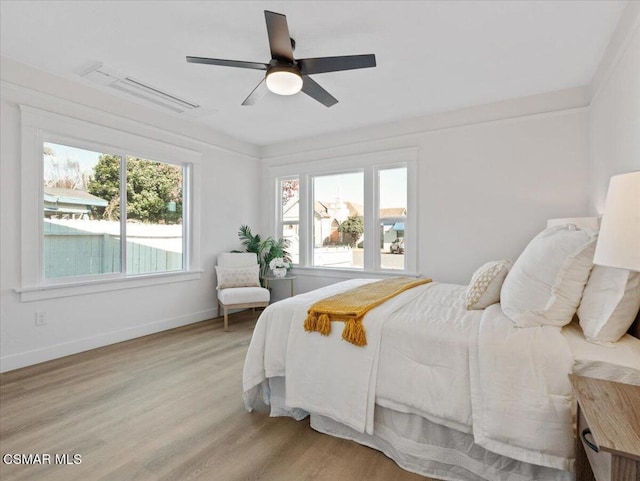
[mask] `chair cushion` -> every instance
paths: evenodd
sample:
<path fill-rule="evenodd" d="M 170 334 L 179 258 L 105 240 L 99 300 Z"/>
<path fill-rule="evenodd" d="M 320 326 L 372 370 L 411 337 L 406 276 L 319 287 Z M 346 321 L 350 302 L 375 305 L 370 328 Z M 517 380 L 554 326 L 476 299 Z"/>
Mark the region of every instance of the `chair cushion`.
<path fill-rule="evenodd" d="M 218 282 L 217 289 L 221 289 L 235 287 L 260 287 L 259 272 L 259 266 L 256 264 L 252 266 L 240 268 L 231 268 L 219 266 L 215 267 Z"/>
<path fill-rule="evenodd" d="M 242 287 L 238 288 L 229 288 L 218 290 L 218 298 L 223 305 L 228 305 L 263 302 L 270 302 L 270 293 L 268 289 L 257 287 Z"/>

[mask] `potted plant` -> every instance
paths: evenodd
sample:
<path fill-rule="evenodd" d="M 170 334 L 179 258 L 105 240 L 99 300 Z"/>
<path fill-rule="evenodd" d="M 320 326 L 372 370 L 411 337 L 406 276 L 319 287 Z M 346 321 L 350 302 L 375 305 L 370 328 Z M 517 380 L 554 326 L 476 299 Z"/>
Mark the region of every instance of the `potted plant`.
<path fill-rule="evenodd" d="M 290 266 L 291 259 L 289 254 L 286 250 L 289 242 L 281 238 L 277 240 L 269 236 L 263 239 L 259 234 L 254 235 L 248 225 L 242 225 L 239 230 L 238 235 L 242 243 L 245 248 L 245 252 L 251 252 L 256 253 L 260 267 L 260 278 L 262 283 L 265 275 L 267 275 L 270 268 L 270 264 L 273 259 L 280 258 Z"/>
<path fill-rule="evenodd" d="M 281 257 L 276 257 L 270 261 L 269 266 L 272 271 L 273 275 L 277 277 L 286 277 L 287 271 L 290 266 L 291 265 Z"/>

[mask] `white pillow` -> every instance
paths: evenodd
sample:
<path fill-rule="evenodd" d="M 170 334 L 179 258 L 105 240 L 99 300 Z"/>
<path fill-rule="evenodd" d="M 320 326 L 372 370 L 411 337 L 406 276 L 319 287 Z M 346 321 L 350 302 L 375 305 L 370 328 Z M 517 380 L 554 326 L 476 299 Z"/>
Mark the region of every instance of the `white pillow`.
<path fill-rule="evenodd" d="M 480 310 L 500 301 L 500 292 L 503 283 L 511 266 L 511 262 L 507 260 L 487 262 L 475 271 L 466 292 L 466 308 L 469 310 Z"/>
<path fill-rule="evenodd" d="M 609 345 L 618 341 L 627 331 L 635 319 L 640 308 L 640 273 L 611 267 L 595 266 L 587 283 L 578 311 L 578 315 L 582 329 L 587 340 L 596 344 Z"/>
<path fill-rule="evenodd" d="M 543 231 L 530 242 L 512 267 L 504 282 L 501 292 L 501 303 L 503 312 L 519 327 L 542 325 L 562 326 L 569 323 L 576 311 L 591 270 L 596 240 L 596 235 L 593 231 L 581 230 L 571 224 L 549 228 Z"/>
<path fill-rule="evenodd" d="M 224 267 L 218 266 L 215 267 L 218 281 L 217 289 L 221 289 L 235 287 L 260 287 L 259 274 L 259 264 L 254 266 L 239 268 Z"/>

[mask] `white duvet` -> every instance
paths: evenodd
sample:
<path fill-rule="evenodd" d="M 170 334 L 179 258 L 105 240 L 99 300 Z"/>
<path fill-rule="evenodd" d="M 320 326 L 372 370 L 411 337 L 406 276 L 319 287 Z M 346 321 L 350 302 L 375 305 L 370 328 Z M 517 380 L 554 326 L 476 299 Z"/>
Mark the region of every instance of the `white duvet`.
<path fill-rule="evenodd" d="M 364 321 L 368 344 L 364 349 L 341 340 L 342 324 L 334 321 L 330 337 L 304 332 L 303 323 L 307 310 L 315 301 L 372 281 L 359 279 L 340 283 L 273 304 L 264 311 L 257 323 L 244 366 L 243 386 L 245 406 L 252 411 L 260 394 L 267 403 L 269 396 L 267 379 L 284 376 L 286 380 L 286 404 L 296 418 L 304 417 L 305 411 L 326 415 L 361 432 L 372 432 L 375 404 L 410 413 L 415 413 L 436 422 L 474 435 L 476 443 L 492 451 L 526 462 L 566 470 L 570 468 L 573 456 L 569 374 L 573 360 L 568 344 L 557 327 L 516 328 L 496 304 L 483 311 L 467 311 L 464 306 L 464 286 L 432 283 L 414 288 L 370 311 Z"/>

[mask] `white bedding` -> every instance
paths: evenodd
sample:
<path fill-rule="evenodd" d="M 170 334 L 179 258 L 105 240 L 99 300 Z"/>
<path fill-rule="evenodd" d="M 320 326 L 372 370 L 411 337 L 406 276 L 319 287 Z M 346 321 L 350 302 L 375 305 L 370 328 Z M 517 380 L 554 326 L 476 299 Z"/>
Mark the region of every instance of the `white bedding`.
<path fill-rule="evenodd" d="M 422 297 L 423 292 L 431 288 L 429 283 L 405 291 L 368 312 L 364 322 L 367 342 L 366 346 L 356 346 L 341 339 L 343 323 L 333 321 L 331 333 L 327 336 L 306 332 L 303 326 L 309 306 L 298 306 L 292 318 L 286 357 L 286 401 L 289 406 L 330 417 L 360 432 L 373 433 L 374 421 L 374 408 L 376 400 L 381 333 L 385 321 L 403 317 L 405 306 L 413 304 L 414 299 Z M 352 288 L 353 281 L 347 281 L 342 287 Z"/>
<path fill-rule="evenodd" d="M 471 387 L 473 416 L 473 431 L 475 442 L 490 451 L 530 463 L 565 470 L 571 469 L 574 456 L 574 448 L 571 409 L 571 390 L 568 375 L 571 371 L 573 358 L 568 344 L 562 333 L 562 327 L 542 326 L 519 328 L 502 312 L 500 304 L 495 304 L 484 310 L 479 328 L 477 342 L 470 344 Z"/>
<path fill-rule="evenodd" d="M 370 312 L 364 320 L 369 345 L 364 351 L 366 360 L 349 372 L 354 356 L 362 349 L 340 340 L 341 324 L 334 322 L 330 338 L 303 331 L 302 326 L 306 311 L 315 301 L 372 281 L 351 280 L 281 301 L 268 307 L 257 323 L 245 362 L 243 384 L 245 405 L 249 411 L 256 405 L 260 392 L 267 404 L 269 400 L 268 378 L 284 376 L 287 382 L 286 397 L 287 413 L 299 419 L 309 412 L 321 413 L 360 432 L 371 432 L 374 404 L 401 412 L 417 414 L 431 421 L 473 435 L 476 443 L 491 451 L 525 462 L 569 471 L 573 460 L 570 390 L 567 374 L 572 370 L 573 360 L 570 345 L 559 327 L 515 328 L 497 304 L 483 311 L 467 311 L 464 307 L 464 286 L 431 283 L 409 290 L 410 295 L 397 297 Z M 361 391 L 357 395 L 333 382 L 339 378 L 350 386 L 359 384 Z M 370 314 L 378 318 L 372 326 L 368 324 Z M 338 409 L 348 397 L 348 410 Z M 374 324 L 380 326 L 381 336 L 375 332 Z M 332 347 L 338 347 L 339 354 L 333 354 Z M 294 352 L 287 354 L 294 343 Z"/>
<path fill-rule="evenodd" d="M 418 414 L 430 420 L 467 433 L 471 432 L 471 410 L 469 374 L 469 343 L 475 338 L 482 311 L 465 309 L 465 287 L 434 282 L 425 286 L 428 290 L 407 304 L 385 323 L 381 351 L 377 394 L 377 404 L 402 412 Z"/>
<path fill-rule="evenodd" d="M 580 326 L 576 321 L 563 328 L 563 333 L 569 343 L 574 359 L 573 372 L 579 375 L 640 386 L 640 339 L 626 334 L 612 346 L 603 346 L 585 341 L 584 335 Z"/>

